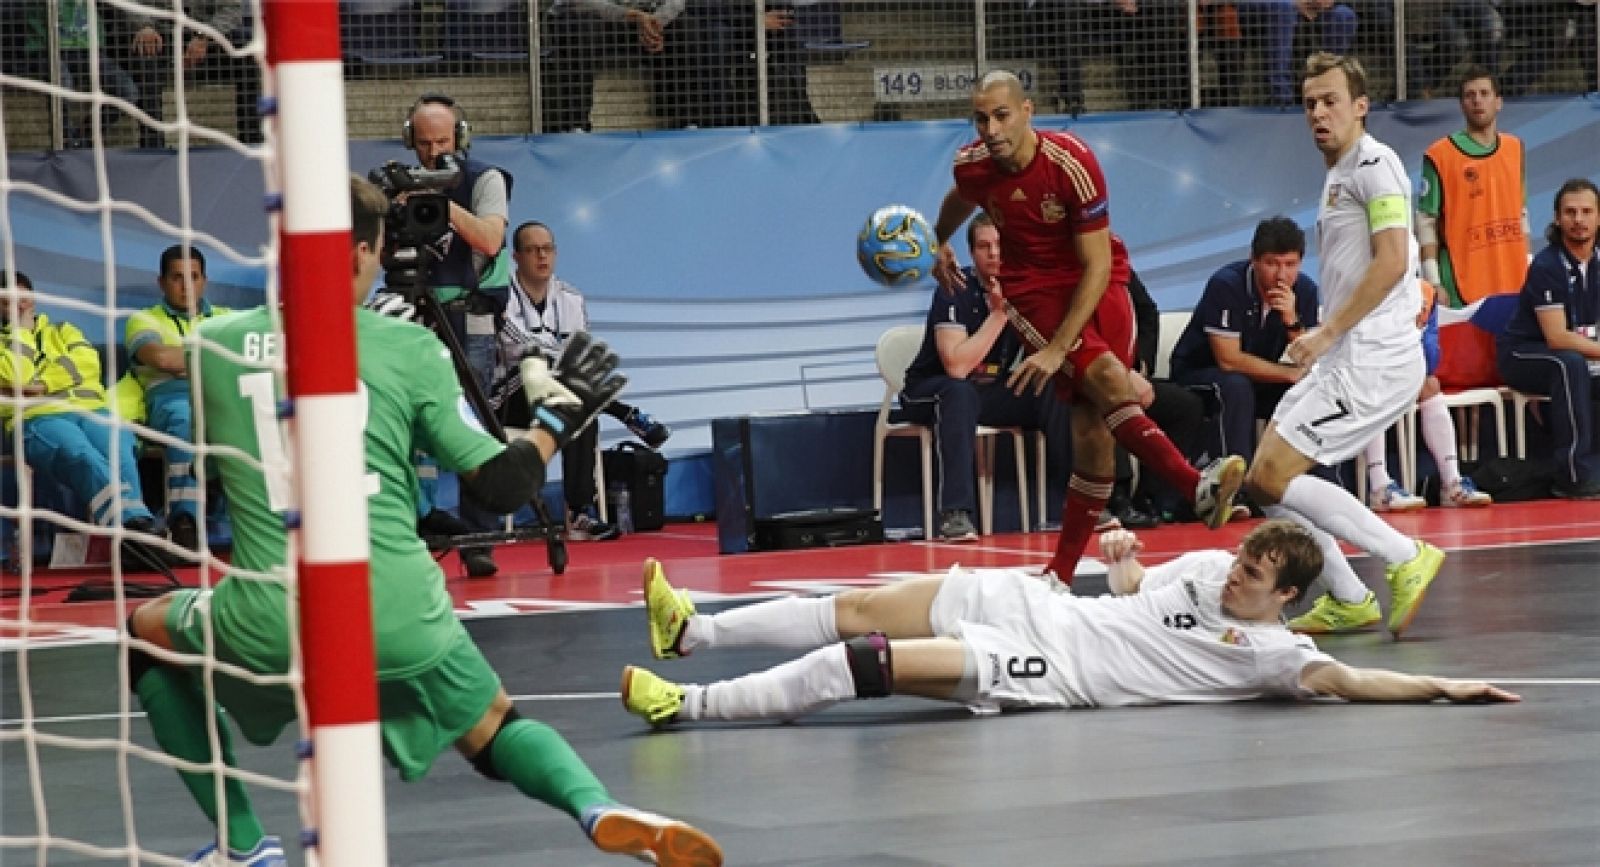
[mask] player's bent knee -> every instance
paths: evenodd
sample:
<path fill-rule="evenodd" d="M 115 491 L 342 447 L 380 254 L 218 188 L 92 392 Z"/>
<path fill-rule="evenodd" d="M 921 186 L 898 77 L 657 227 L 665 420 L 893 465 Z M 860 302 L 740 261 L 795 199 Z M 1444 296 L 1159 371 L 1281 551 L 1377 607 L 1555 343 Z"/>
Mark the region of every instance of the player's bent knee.
<path fill-rule="evenodd" d="M 488 779 L 499 782 L 505 781 L 505 777 L 500 774 L 493 763 L 493 750 L 495 741 L 506 728 L 522 716 L 513 706 L 505 711 L 497 728 L 481 749 L 469 759 L 470 765 L 483 776 Z"/>
<path fill-rule="evenodd" d="M 139 648 L 130 646 L 127 651 L 129 683 L 130 687 L 136 691 L 139 683 L 146 673 L 160 665 L 160 661 L 147 652 Z M 134 620 L 140 612 L 136 612 L 128 617 L 127 626 L 129 634 L 135 637 L 141 637 Z M 141 606 L 141 611 L 148 606 Z"/>
<path fill-rule="evenodd" d="M 845 642 L 846 653 L 857 698 L 866 699 L 887 697 L 892 693 L 893 674 L 891 644 L 883 632 L 875 632 Z"/>

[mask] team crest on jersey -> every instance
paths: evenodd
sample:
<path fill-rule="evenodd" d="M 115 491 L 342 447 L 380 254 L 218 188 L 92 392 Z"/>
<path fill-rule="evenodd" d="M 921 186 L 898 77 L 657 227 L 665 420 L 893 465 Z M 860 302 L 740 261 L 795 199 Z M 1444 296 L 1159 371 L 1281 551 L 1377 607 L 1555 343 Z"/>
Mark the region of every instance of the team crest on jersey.
<path fill-rule="evenodd" d="M 1054 194 L 1047 194 L 1041 204 L 1040 209 L 1042 219 L 1047 223 L 1058 223 L 1065 219 L 1067 215 L 1066 209 Z"/>
<path fill-rule="evenodd" d="M 458 400 L 458 412 L 463 422 L 470 427 L 479 432 L 487 434 L 487 431 L 466 397 L 462 395 Z"/>
<path fill-rule="evenodd" d="M 1334 206 L 1337 202 L 1343 185 L 1335 183 L 1329 185 L 1325 206 L 1329 207 Z"/>
<path fill-rule="evenodd" d="M 1233 627 L 1229 627 L 1220 637 L 1222 643 L 1238 646 L 1249 646 L 1250 642 L 1247 633 Z"/>
<path fill-rule="evenodd" d="M 1027 201 L 1027 195 L 1021 188 L 1017 188 L 1012 193 L 1010 199 L 1014 202 Z"/>

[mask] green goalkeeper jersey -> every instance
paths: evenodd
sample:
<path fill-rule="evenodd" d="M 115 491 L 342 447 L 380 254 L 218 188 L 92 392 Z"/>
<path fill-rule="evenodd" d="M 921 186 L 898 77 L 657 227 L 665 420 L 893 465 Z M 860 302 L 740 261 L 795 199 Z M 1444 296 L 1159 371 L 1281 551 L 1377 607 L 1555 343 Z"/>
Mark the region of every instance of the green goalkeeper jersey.
<path fill-rule="evenodd" d="M 465 470 L 478 467 L 501 452 L 503 445 L 485 432 L 465 400 L 445 347 L 431 332 L 414 324 L 360 309 L 356 310 L 360 387 L 365 406 L 366 481 L 371 553 L 371 599 L 379 675 L 388 680 L 431 666 L 445 651 L 457 627 L 442 572 L 417 534 L 415 450 L 427 451 L 448 469 Z M 270 366 L 283 341 L 265 307 L 205 321 L 199 331 L 206 344 L 199 371 L 207 443 L 232 447 L 261 461 L 261 466 L 219 453 L 215 459 L 227 495 L 234 534 L 233 564 L 251 572 L 280 573 L 287 562 L 287 537 L 282 514 L 290 505 L 290 466 L 276 409 L 281 394 Z M 212 603 L 216 632 L 250 669 L 267 672 L 284 672 L 288 661 L 288 601 L 283 583 L 232 575 L 217 584 Z M 301 442 L 300 448 L 317 449 L 315 442 Z"/>

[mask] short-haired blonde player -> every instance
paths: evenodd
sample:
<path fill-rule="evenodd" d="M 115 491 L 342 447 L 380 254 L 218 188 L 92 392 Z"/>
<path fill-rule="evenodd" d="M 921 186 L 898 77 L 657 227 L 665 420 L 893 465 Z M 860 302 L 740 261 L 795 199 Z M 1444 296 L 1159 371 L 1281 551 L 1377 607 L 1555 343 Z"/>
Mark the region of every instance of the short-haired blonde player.
<path fill-rule="evenodd" d="M 1246 489 L 1269 517 L 1291 518 L 1308 526 L 1323 548 L 1326 595 L 1289 626 L 1311 634 L 1365 629 L 1382 619 L 1379 603 L 1343 557 L 1335 535 L 1384 559 L 1392 597 L 1388 628 L 1397 638 L 1411 623 L 1445 556 L 1438 548 L 1399 533 L 1342 487 L 1308 473 L 1316 464 L 1335 465 L 1358 454 L 1411 406 L 1423 384 L 1425 364 L 1414 321 L 1421 306 L 1417 244 L 1412 231 L 1411 185 L 1395 152 L 1364 131 L 1369 106 L 1364 69 L 1356 59 L 1320 52 L 1309 57 L 1303 76 L 1303 105 L 1313 139 L 1328 168 L 1319 203 L 1317 226 L 1324 321 L 1292 341 L 1286 352 L 1294 363 L 1311 369 L 1282 398 L 1258 446 L 1246 478 Z"/>
<path fill-rule="evenodd" d="M 1349 667 L 1320 652 L 1309 637 L 1292 634 L 1281 621 L 1283 607 L 1299 598 L 1323 568 L 1321 547 L 1306 529 L 1288 520 L 1263 522 L 1243 539 L 1236 555 L 1222 550 L 1196 551 L 1146 570 L 1135 558 L 1143 546 L 1131 532 L 1118 529 L 1100 535 L 1101 555 L 1110 565 L 1111 596 L 1083 597 L 1054 591 L 1061 586 L 1024 569 L 971 571 L 956 567 L 943 577 L 927 577 L 832 596 L 782 598 L 705 615 L 697 614 L 685 591 L 673 590 L 656 560 L 645 562 L 644 583 L 652 651 L 659 658 L 679 657 L 701 649 L 747 646 L 781 647 L 809 653 L 772 669 L 706 685 L 671 683 L 640 667 L 624 668 L 621 695 L 626 709 L 654 724 L 702 720 L 791 719 L 851 699 L 906 695 L 959 702 L 986 709 L 1103 707 L 1331 696 L 1363 701 L 1516 701 L 1519 697 L 1488 684 Z"/>

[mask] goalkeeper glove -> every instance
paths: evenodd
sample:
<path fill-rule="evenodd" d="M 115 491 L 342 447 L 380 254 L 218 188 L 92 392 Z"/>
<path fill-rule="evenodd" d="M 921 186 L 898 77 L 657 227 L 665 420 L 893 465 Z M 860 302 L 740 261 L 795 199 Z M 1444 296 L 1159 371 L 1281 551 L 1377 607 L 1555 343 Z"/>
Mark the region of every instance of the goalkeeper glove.
<path fill-rule="evenodd" d="M 592 422 L 596 415 L 616 398 L 626 383 L 626 377 L 616 371 L 619 360 L 604 342 L 592 339 L 586 332 L 578 332 L 571 337 L 553 368 L 538 354 L 521 361 L 520 374 L 534 427 L 545 430 L 555 441 L 557 450 L 563 448 Z"/>

